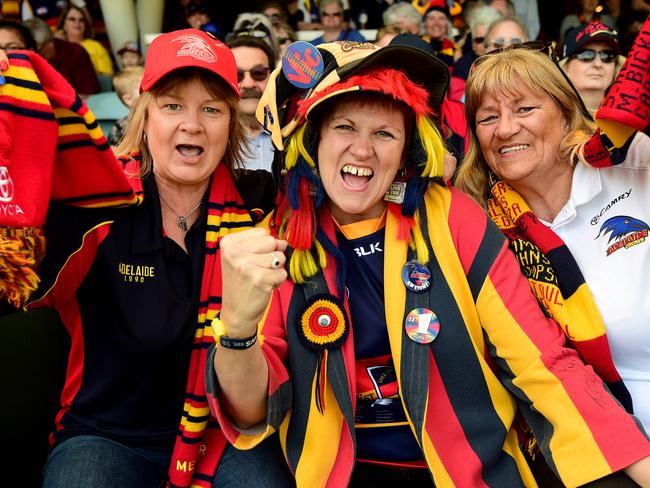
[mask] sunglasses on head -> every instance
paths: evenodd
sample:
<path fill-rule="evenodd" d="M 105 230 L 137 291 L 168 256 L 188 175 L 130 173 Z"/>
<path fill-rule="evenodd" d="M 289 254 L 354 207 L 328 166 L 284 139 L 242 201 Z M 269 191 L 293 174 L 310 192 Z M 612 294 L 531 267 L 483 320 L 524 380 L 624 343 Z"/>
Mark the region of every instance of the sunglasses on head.
<path fill-rule="evenodd" d="M 509 46 L 513 46 L 520 45 L 524 43 L 521 38 L 512 38 L 508 39 L 504 38 L 497 38 L 491 41 L 490 46 L 495 49 L 499 49 L 504 48 Z"/>
<path fill-rule="evenodd" d="M 572 55 L 571 58 L 574 58 L 586 63 L 594 60 L 598 55 L 603 63 L 610 63 L 614 61 L 617 56 L 615 52 L 610 50 L 601 51 L 597 51 L 593 49 L 585 49 Z"/>
<path fill-rule="evenodd" d="M 492 50 L 478 57 L 472 64 L 470 68 L 470 76 L 482 62 L 494 55 L 518 49 L 524 49 L 541 53 L 550 59 L 562 75 L 575 94 L 577 98 L 581 112 L 586 118 L 593 121 L 593 118 L 587 109 L 577 90 L 565 72 L 560 66 L 551 42 L 545 41 L 531 41 L 523 43 L 513 44 Z"/>
<path fill-rule="evenodd" d="M 269 74 L 270 68 L 261 66 L 256 66 L 249 70 L 245 70 L 237 69 L 237 79 L 240 84 L 243 80 L 246 73 L 249 73 L 251 77 L 254 81 L 262 81 L 266 80 Z"/>

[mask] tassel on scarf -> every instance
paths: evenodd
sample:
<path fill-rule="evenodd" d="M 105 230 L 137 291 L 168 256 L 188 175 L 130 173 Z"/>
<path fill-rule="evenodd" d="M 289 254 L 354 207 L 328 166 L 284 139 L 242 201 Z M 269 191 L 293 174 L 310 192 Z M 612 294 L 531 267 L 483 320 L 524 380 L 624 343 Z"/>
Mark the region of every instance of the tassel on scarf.
<path fill-rule="evenodd" d="M 12 305 L 17 308 L 22 308 L 29 297 L 36 289 L 40 281 L 36 272 L 39 264 L 45 253 L 45 239 L 40 228 L 3 228 L 0 232 L 0 282 L 0 298 L 5 298 Z"/>

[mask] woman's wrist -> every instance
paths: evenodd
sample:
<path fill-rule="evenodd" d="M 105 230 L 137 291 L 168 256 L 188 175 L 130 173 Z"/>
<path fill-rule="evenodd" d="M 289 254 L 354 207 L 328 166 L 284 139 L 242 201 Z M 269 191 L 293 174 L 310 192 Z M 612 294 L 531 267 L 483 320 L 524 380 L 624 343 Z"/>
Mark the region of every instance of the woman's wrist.
<path fill-rule="evenodd" d="M 220 318 L 222 330 L 220 335 L 222 335 L 230 339 L 249 339 L 257 333 L 257 323 L 255 322 L 242 320 L 241 318 L 233 317 L 230 313 L 222 311 L 217 318 Z"/>

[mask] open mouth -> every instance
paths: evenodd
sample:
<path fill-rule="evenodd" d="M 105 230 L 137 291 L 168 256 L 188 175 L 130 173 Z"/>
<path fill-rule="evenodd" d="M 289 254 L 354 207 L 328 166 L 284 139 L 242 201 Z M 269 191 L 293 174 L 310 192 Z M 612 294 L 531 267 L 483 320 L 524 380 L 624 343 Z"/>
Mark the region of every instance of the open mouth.
<path fill-rule="evenodd" d="M 201 146 L 184 144 L 180 144 L 176 146 L 177 151 L 184 157 L 196 157 L 203 153 L 203 149 Z"/>
<path fill-rule="evenodd" d="M 341 170 L 341 176 L 345 183 L 353 187 L 358 187 L 363 185 L 370 181 L 374 175 L 373 170 L 369 168 L 356 166 L 349 164 L 345 164 Z"/>
<path fill-rule="evenodd" d="M 517 145 L 506 147 L 499 149 L 499 154 L 506 154 L 515 152 L 523 150 L 529 147 L 528 146 L 527 144 L 520 144 L 518 145 Z"/>

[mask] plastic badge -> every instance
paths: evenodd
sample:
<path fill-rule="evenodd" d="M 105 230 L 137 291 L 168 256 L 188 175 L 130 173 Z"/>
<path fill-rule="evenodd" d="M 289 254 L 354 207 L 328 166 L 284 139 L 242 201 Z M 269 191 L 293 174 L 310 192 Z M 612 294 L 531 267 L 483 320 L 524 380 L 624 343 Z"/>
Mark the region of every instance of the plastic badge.
<path fill-rule="evenodd" d="M 419 293 L 428 289 L 431 283 L 430 284 L 431 273 L 428 267 L 415 260 L 410 260 L 402 267 L 402 279 L 404 284 L 408 290 Z"/>
<path fill-rule="evenodd" d="M 437 336 L 440 330 L 440 323 L 435 313 L 426 308 L 418 308 L 412 310 L 407 316 L 405 320 L 405 330 L 410 339 L 417 343 L 424 344 L 431 343 Z"/>
<path fill-rule="evenodd" d="M 324 64 L 322 56 L 318 49 L 310 43 L 303 41 L 297 41 L 288 46 L 282 58 L 282 71 L 287 80 L 296 87 L 304 89 L 308 89 L 314 87 L 324 71 Z"/>

